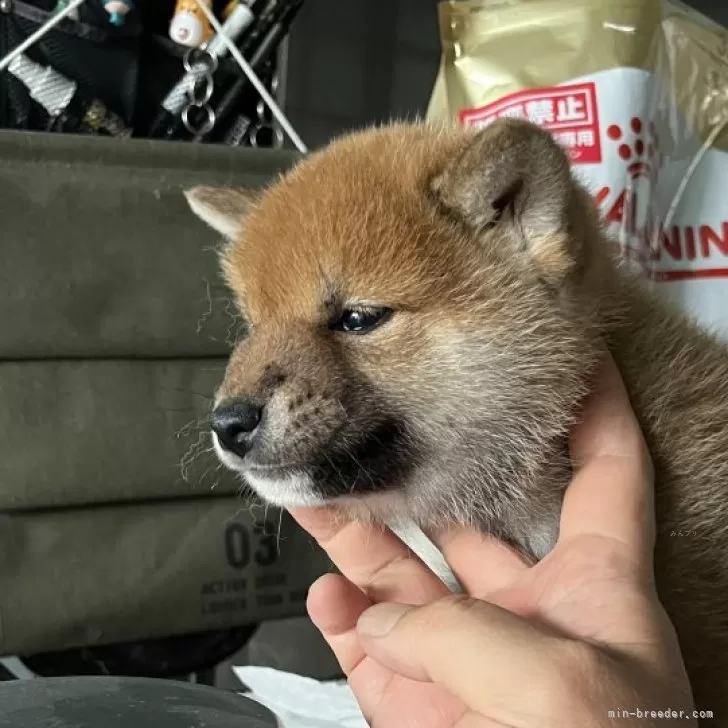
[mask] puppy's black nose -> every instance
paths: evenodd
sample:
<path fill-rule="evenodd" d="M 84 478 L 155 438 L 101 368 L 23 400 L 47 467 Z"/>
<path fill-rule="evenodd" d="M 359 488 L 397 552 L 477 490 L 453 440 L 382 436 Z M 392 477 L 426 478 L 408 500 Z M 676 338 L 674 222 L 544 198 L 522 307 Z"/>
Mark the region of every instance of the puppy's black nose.
<path fill-rule="evenodd" d="M 220 445 L 225 449 L 243 457 L 251 447 L 253 437 L 262 417 L 263 407 L 248 399 L 239 398 L 221 403 L 212 413 L 211 426 L 218 438 Z"/>

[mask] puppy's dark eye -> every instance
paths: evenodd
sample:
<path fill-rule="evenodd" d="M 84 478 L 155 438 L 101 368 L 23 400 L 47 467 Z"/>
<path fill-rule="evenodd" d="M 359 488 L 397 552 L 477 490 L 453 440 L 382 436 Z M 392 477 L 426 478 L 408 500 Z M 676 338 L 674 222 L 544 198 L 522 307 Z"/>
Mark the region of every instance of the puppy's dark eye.
<path fill-rule="evenodd" d="M 367 334 L 385 322 L 392 315 L 392 310 L 385 307 L 358 307 L 345 309 L 341 317 L 329 326 L 333 330 L 345 333 L 360 334 Z"/>

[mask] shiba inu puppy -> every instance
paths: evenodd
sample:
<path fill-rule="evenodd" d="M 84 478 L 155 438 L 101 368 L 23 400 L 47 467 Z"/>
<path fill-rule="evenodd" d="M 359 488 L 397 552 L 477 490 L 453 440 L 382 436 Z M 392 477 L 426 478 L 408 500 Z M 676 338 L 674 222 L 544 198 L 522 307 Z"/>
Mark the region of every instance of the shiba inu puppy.
<path fill-rule="evenodd" d="M 522 121 L 502 120 L 481 131 L 398 124 L 350 135 L 311 155 L 262 194 L 199 187 L 187 193 L 192 210 L 230 241 L 221 256 L 224 275 L 250 325 L 250 334 L 234 351 L 212 415 L 215 445 L 222 462 L 241 473 L 264 499 L 284 507 L 328 503 L 381 518 L 404 513 L 426 528 L 468 523 L 498 535 L 538 558 L 546 554 L 557 538 L 560 503 L 570 472 L 565 444 L 604 344 L 611 350 L 623 375 L 655 461 L 658 532 L 656 559 L 658 587 L 679 634 L 699 708 L 728 714 L 728 350 L 678 312 L 670 309 L 618 266 L 590 196 L 574 181 L 566 155 L 548 133 Z"/>

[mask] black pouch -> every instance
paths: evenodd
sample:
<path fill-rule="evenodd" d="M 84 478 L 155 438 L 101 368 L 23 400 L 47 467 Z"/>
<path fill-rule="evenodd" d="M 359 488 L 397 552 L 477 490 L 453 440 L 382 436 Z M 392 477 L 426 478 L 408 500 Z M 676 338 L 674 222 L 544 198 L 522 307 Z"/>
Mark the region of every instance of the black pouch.
<path fill-rule="evenodd" d="M 79 7 L 79 20 L 66 18 L 29 48 L 25 53 L 29 58 L 43 65 L 49 65 L 62 74 L 75 81 L 130 124 L 134 117 L 140 63 L 142 26 L 134 10 L 129 14 L 124 25 L 118 28 L 110 24 L 102 3 L 88 2 Z M 5 0 L 0 11 L 0 58 L 19 45 L 50 18 L 57 0 L 38 0 L 33 4 L 16 0 Z M 26 87 L 7 71 L 0 76 L 0 127 L 44 131 L 51 121 L 44 109 L 31 98 Z"/>

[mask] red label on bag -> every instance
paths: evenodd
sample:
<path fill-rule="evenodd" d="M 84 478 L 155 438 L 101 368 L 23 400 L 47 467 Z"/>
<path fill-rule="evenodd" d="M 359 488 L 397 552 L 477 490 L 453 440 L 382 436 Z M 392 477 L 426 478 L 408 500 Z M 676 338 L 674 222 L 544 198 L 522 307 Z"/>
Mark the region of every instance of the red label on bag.
<path fill-rule="evenodd" d="M 464 109 L 459 112 L 459 120 L 464 125 L 484 127 L 499 118 L 508 117 L 529 120 L 551 131 L 557 141 L 566 148 L 574 164 L 601 163 L 602 155 L 595 83 L 590 82 L 517 92 L 485 106 L 474 109 Z"/>

